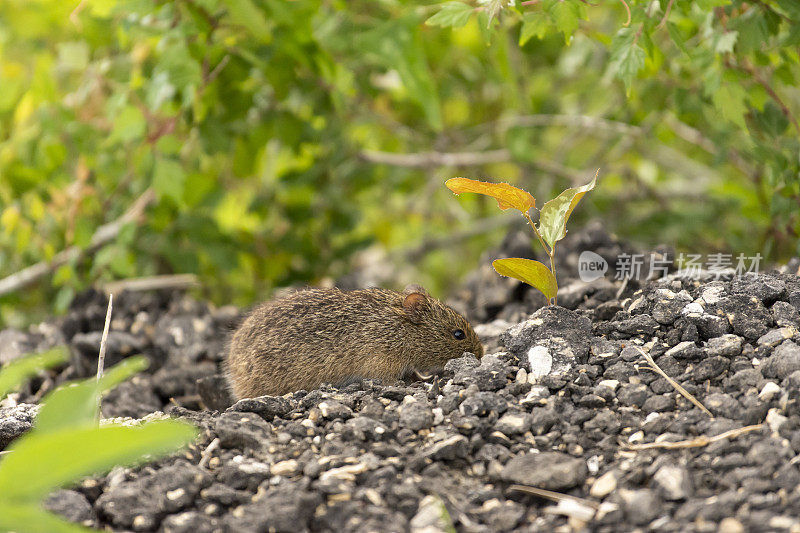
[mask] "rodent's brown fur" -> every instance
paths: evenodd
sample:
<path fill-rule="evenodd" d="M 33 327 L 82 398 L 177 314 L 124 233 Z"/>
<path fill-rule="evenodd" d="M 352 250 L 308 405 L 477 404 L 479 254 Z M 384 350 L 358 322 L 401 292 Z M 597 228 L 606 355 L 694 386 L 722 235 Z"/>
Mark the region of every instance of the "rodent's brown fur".
<path fill-rule="evenodd" d="M 374 288 L 349 291 L 334 289 L 305 289 L 266 303 L 256 308 L 233 335 L 226 366 L 226 372 L 234 394 L 238 398 L 283 394 L 302 389 L 311 390 L 326 382 L 341 384 L 352 378 L 368 378 L 392 381 L 413 370 L 424 372 L 440 368 L 449 360 L 469 351 L 481 358 L 483 347 L 468 321 L 453 309 L 427 294 L 421 287 L 411 286 L 402 292 Z M 452 332 L 460 328 L 466 336 L 463 340 L 457 340 Z"/>

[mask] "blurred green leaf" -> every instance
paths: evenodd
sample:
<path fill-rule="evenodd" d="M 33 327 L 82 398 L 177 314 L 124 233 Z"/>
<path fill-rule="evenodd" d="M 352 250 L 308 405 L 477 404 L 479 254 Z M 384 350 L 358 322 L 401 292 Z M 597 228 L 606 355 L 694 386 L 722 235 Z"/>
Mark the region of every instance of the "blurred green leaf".
<path fill-rule="evenodd" d="M 98 396 L 116 386 L 135 374 L 147 368 L 148 360 L 141 356 L 127 358 L 107 371 L 98 383 L 95 377 L 75 382 L 64 384 L 47 395 L 37 416 L 34 431 L 41 434 L 92 423 L 97 419 Z"/>
<path fill-rule="evenodd" d="M 153 175 L 153 187 L 159 198 L 168 197 L 172 199 L 179 205 L 183 203 L 184 186 L 186 178 L 184 170 L 181 164 L 171 158 L 161 157 L 156 159 Z"/>
<path fill-rule="evenodd" d="M 146 130 L 146 121 L 141 111 L 135 106 L 129 105 L 124 107 L 120 113 L 114 119 L 114 126 L 107 142 L 117 142 L 126 143 L 142 137 Z"/>
<path fill-rule="evenodd" d="M 724 84 L 717 91 L 713 93 L 712 98 L 714 105 L 723 117 L 741 127 L 746 129 L 746 125 L 744 117 L 747 111 L 747 107 L 746 103 L 748 96 L 745 90 L 740 85 Z"/>
<path fill-rule="evenodd" d="M 44 352 L 36 354 L 28 354 L 15 359 L 3 366 L 0 370 L 0 399 L 4 398 L 7 394 L 20 386 L 28 379 L 40 371 L 64 362 L 68 359 L 69 354 L 67 350 L 64 346 L 58 346 Z"/>
<path fill-rule="evenodd" d="M 95 530 L 82 527 L 77 524 L 72 523 L 43 510 L 39 503 L 29 503 L 25 504 L 5 502 L 0 499 L 0 531 L 12 531 L 18 533 L 87 533 Z"/>
<path fill-rule="evenodd" d="M 526 12 L 523 16 L 523 24 L 520 32 L 519 45 L 522 46 L 534 37 L 541 39 L 545 37 L 551 25 L 551 21 L 545 13 L 541 11 Z"/>
<path fill-rule="evenodd" d="M 432 16 L 426 20 L 426 24 L 433 26 L 451 27 L 455 28 L 464 27 L 475 10 L 472 6 L 458 1 L 449 1 L 440 5 L 440 10 Z"/>
<path fill-rule="evenodd" d="M 43 497 L 56 488 L 89 475 L 101 473 L 119 464 L 131 465 L 146 458 L 154 459 L 174 452 L 196 438 L 197 430 L 188 424 L 175 420 L 151 421 L 139 427 L 115 426 L 67 428 L 43 434 L 31 432 L 14 441 L 10 447 L 11 453 L 0 462 L 0 493 L 7 502 L 32 501 Z M 64 450 L 68 450 L 68 461 L 64 455 Z"/>

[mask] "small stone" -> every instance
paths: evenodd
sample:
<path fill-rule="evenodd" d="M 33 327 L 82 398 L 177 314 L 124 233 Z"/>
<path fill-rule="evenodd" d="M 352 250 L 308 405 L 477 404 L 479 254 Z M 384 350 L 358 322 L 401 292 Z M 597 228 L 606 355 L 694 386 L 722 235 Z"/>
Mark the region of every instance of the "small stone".
<path fill-rule="evenodd" d="M 300 471 L 300 466 L 297 460 L 293 459 L 278 462 L 272 465 L 270 469 L 271 474 L 284 477 L 289 477 L 294 475 Z"/>
<path fill-rule="evenodd" d="M 775 348 L 771 356 L 764 361 L 761 367 L 762 374 L 768 378 L 777 378 L 782 379 L 788 376 L 795 371 L 800 369 L 800 346 L 789 340 L 787 340 Z"/>
<path fill-rule="evenodd" d="M 352 417 L 353 411 L 345 405 L 335 400 L 325 400 L 317 404 L 320 412 L 324 418 L 329 420 L 340 419 L 346 420 Z"/>
<path fill-rule="evenodd" d="M 696 382 L 702 382 L 709 379 L 712 379 L 723 374 L 728 369 L 730 362 L 729 358 L 718 356 L 710 357 L 703 360 L 695 366 L 693 377 Z"/>
<path fill-rule="evenodd" d="M 670 395 L 661 394 L 648 397 L 642 405 L 642 409 L 645 413 L 672 411 L 675 407 L 675 402 L 672 396 Z"/>
<path fill-rule="evenodd" d="M 782 415 L 778 409 L 773 408 L 768 411 L 765 421 L 772 431 L 776 433 L 780 430 L 781 426 L 785 424 L 788 420 L 787 416 Z"/>
<path fill-rule="evenodd" d="M 618 387 L 619 387 L 620 383 L 618 380 L 610 379 L 606 379 L 598 382 L 598 385 L 601 386 L 608 388 L 615 392 Z"/>
<path fill-rule="evenodd" d="M 714 415 L 732 419 L 736 419 L 741 411 L 741 406 L 736 399 L 727 394 L 721 393 L 713 393 L 706 396 L 702 402 Z"/>
<path fill-rule="evenodd" d="M 420 502 L 416 513 L 409 523 L 411 532 L 416 533 L 434 533 L 455 530 L 444 503 L 438 496 L 428 495 L 423 498 Z"/>
<path fill-rule="evenodd" d="M 631 407 L 641 407 L 648 398 L 648 390 L 646 385 L 640 383 L 638 384 L 623 384 L 617 393 L 617 398 L 622 405 Z"/>
<path fill-rule="evenodd" d="M 575 458 L 561 452 L 545 452 L 541 453 L 527 453 L 519 455 L 510 460 L 503 469 L 501 475 L 503 480 L 515 483 L 531 485 L 548 490 L 560 490 L 567 489 L 581 485 L 585 480 L 588 474 L 588 469 L 586 463 L 583 459 Z"/>
<path fill-rule="evenodd" d="M 776 394 L 781 392 L 780 386 L 770 380 L 764 384 L 759 394 L 759 399 L 765 402 L 770 402 Z"/>
<path fill-rule="evenodd" d="M 256 413 L 264 419 L 270 421 L 277 417 L 282 417 L 289 413 L 292 409 L 292 405 L 290 401 L 283 397 L 269 396 L 263 396 L 255 398 L 242 399 L 229 408 L 227 412 L 247 412 Z"/>
<path fill-rule="evenodd" d="M 702 351 L 694 342 L 688 341 L 684 341 L 671 348 L 665 352 L 665 355 L 679 359 L 697 359 L 703 355 Z"/>
<path fill-rule="evenodd" d="M 59 490 L 49 495 L 44 501 L 43 506 L 45 509 L 61 516 L 74 523 L 83 523 L 89 525 L 94 521 L 94 514 L 91 505 L 85 496 L 79 492 L 72 490 Z"/>
<path fill-rule="evenodd" d="M 415 400 L 411 402 L 404 402 L 399 409 L 400 420 L 399 418 L 400 425 L 413 431 L 417 431 L 428 428 L 432 426 L 434 417 L 430 407 L 422 402 Z"/>
<path fill-rule="evenodd" d="M 743 339 L 737 335 L 731 334 L 727 334 L 716 338 L 711 338 L 706 345 L 706 350 L 710 356 L 734 357 L 741 354 Z"/>
<path fill-rule="evenodd" d="M 743 294 L 756 297 L 765 305 L 769 305 L 782 297 L 786 292 L 786 283 L 783 281 L 771 275 L 765 274 L 757 274 L 749 273 L 744 276 L 734 278 L 731 282 L 731 292 L 735 294 Z"/>
<path fill-rule="evenodd" d="M 632 524 L 642 526 L 648 524 L 657 517 L 661 512 L 662 503 L 653 490 L 649 489 L 645 489 L 631 490 L 623 489 L 618 492 L 623 503 L 624 512 L 628 519 Z"/>
<path fill-rule="evenodd" d="M 745 533 L 746 530 L 743 524 L 738 520 L 731 517 L 727 517 L 720 521 L 717 533 Z"/>
<path fill-rule="evenodd" d="M 763 346 L 774 347 L 780 344 L 785 340 L 790 339 L 798 332 L 794 327 L 782 327 L 771 330 L 757 340 L 757 346 Z"/>
<path fill-rule="evenodd" d="M 222 414 L 217 420 L 215 429 L 220 441 L 220 446 L 224 448 L 253 449 L 258 449 L 267 442 L 272 430 L 271 425 L 258 415 L 250 412 L 237 412 L 229 411 Z"/>
<path fill-rule="evenodd" d="M 777 326 L 784 327 L 789 327 L 800 328 L 800 313 L 796 307 L 790 303 L 782 301 L 778 301 L 773 304 L 771 310 Z"/>
<path fill-rule="evenodd" d="M 675 465 L 664 465 L 656 471 L 653 477 L 654 480 L 666 499 L 671 501 L 684 500 L 690 495 L 692 491 L 690 478 L 688 470 L 684 467 Z"/>
<path fill-rule="evenodd" d="M 467 438 L 462 435 L 454 435 L 428 446 L 422 450 L 422 456 L 435 460 L 453 460 L 457 458 L 467 458 L 469 454 L 469 442 Z"/>
<path fill-rule="evenodd" d="M 695 313 L 696 314 L 703 314 L 704 310 L 703 306 L 695 302 L 691 302 L 682 308 L 681 314 L 686 315 Z"/>
<path fill-rule="evenodd" d="M 617 486 L 617 475 L 613 470 L 607 472 L 595 480 L 590 490 L 590 495 L 595 498 L 602 499 L 616 490 Z"/>
<path fill-rule="evenodd" d="M 527 413 L 507 412 L 495 423 L 495 429 L 506 435 L 514 435 L 523 434 L 529 430 L 531 426 L 532 419 L 531 415 Z"/>

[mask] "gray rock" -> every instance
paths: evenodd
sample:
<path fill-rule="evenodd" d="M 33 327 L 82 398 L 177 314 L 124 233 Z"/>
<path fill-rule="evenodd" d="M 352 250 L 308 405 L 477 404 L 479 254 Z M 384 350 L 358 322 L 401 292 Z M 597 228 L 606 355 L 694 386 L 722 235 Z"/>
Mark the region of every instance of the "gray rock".
<path fill-rule="evenodd" d="M 163 533 L 212 533 L 219 530 L 219 520 L 215 517 L 196 511 L 188 511 L 166 517 L 162 523 L 159 531 Z"/>
<path fill-rule="evenodd" d="M 40 405 L 22 403 L 12 407 L 4 408 L 0 408 L 0 450 L 3 450 L 15 439 L 31 428 L 34 420 L 40 408 Z"/>
<path fill-rule="evenodd" d="M 269 436 L 273 434 L 271 425 L 255 413 L 239 412 L 229 412 L 224 413 L 217 419 L 215 430 L 220 440 L 220 446 L 224 448 L 235 448 L 243 450 L 252 449 L 258 449 L 267 444 Z"/>
<path fill-rule="evenodd" d="M 585 461 L 579 458 L 575 458 L 561 452 L 545 452 L 541 453 L 527 453 L 516 456 L 508 462 L 501 472 L 501 478 L 506 481 L 516 483 L 530 485 L 548 490 L 563 490 L 582 485 L 588 474 L 588 469 Z"/>
<path fill-rule="evenodd" d="M 740 354 L 742 350 L 742 345 L 743 339 L 737 335 L 731 334 L 724 334 L 723 336 L 709 339 L 706 345 L 706 350 L 710 356 L 734 357 Z"/>
<path fill-rule="evenodd" d="M 623 384 L 617 393 L 617 397 L 620 403 L 625 406 L 642 407 L 648 396 L 648 390 L 646 385 L 642 384 Z"/>
<path fill-rule="evenodd" d="M 650 337 L 655 334 L 659 327 L 659 323 L 649 315 L 645 314 L 640 314 L 628 319 L 614 323 L 615 330 L 621 334 L 628 336 L 641 336 Z"/>
<path fill-rule="evenodd" d="M 764 361 L 761 366 L 761 371 L 765 378 L 777 378 L 782 379 L 800 369 L 800 346 L 789 340 L 787 340 L 775 348 L 771 356 Z"/>
<path fill-rule="evenodd" d="M 562 372 L 575 365 L 586 361 L 590 347 L 591 331 L 591 322 L 577 313 L 558 306 L 548 306 L 538 310 L 527 320 L 510 328 L 501 336 L 501 340 L 508 350 L 518 357 L 526 370 L 530 370 L 528 359 L 528 351 L 535 346 L 545 346 L 553 358 L 552 372 L 557 373 Z"/>
<path fill-rule="evenodd" d="M 696 365 L 693 373 L 693 377 L 696 382 L 701 382 L 706 380 L 715 378 L 723 374 L 728 369 L 730 362 L 729 358 L 718 356 L 706 358 Z"/>
<path fill-rule="evenodd" d="M 464 370 L 471 368 L 476 368 L 480 366 L 480 361 L 474 354 L 468 354 L 459 358 L 451 359 L 445 363 L 444 369 L 444 373 L 452 375 Z"/>
<path fill-rule="evenodd" d="M 671 411 L 675 408 L 675 401 L 671 394 L 661 394 L 648 397 L 642 405 L 642 410 L 647 413 Z"/>
<path fill-rule="evenodd" d="M 800 328 L 800 313 L 796 307 L 790 303 L 782 301 L 777 301 L 772 306 L 771 310 L 776 324 L 781 327 L 791 327 Z"/>
<path fill-rule="evenodd" d="M 222 520 L 225 531 L 271 531 L 288 533 L 309 531 L 311 520 L 317 507 L 322 501 L 321 496 L 317 493 L 313 493 L 302 490 L 296 490 L 272 488 L 253 502 L 239 507 L 236 513 L 227 513 Z"/>
<path fill-rule="evenodd" d="M 412 431 L 417 431 L 431 427 L 433 424 L 434 416 L 429 405 L 420 401 L 416 400 L 411 402 L 404 402 L 399 409 L 399 420 L 400 426 L 408 429 Z"/>
<path fill-rule="evenodd" d="M 620 490 L 619 492 L 623 505 L 624 512 L 626 517 L 629 522 L 635 525 L 643 526 L 649 523 L 658 517 L 663 506 L 662 500 L 657 496 L 656 492 L 650 489 L 639 489 L 635 490 Z"/>
<path fill-rule="evenodd" d="M 49 495 L 43 502 L 43 507 L 47 510 L 61 516 L 71 522 L 81 524 L 87 526 L 92 526 L 96 518 L 91 505 L 85 496 L 79 492 L 72 490 L 59 490 Z"/>
<path fill-rule="evenodd" d="M 36 344 L 31 335 L 15 329 L 5 329 L 0 332 L 0 367 L 27 353 L 33 351 Z"/>
<path fill-rule="evenodd" d="M 675 465 L 664 465 L 655 472 L 653 479 L 663 495 L 665 499 L 672 501 L 683 500 L 692 495 L 692 489 L 690 476 L 686 467 Z"/>
<path fill-rule="evenodd" d="M 529 413 L 513 412 L 506 412 L 495 424 L 495 429 L 508 436 L 523 434 L 531 428 L 532 421 L 532 417 Z"/>
<path fill-rule="evenodd" d="M 734 333 L 750 340 L 754 340 L 765 334 L 773 321 L 771 313 L 766 309 L 759 298 L 745 294 L 735 294 L 721 300 L 718 305 L 719 312 L 723 313 L 731 324 Z"/>
<path fill-rule="evenodd" d="M 493 412 L 499 415 L 506 411 L 508 405 L 506 401 L 496 393 L 488 392 L 480 392 L 462 402 L 459 408 L 460 413 L 465 416 L 486 416 Z"/>
<path fill-rule="evenodd" d="M 714 315 L 706 313 L 690 313 L 685 316 L 685 320 L 696 327 L 699 335 L 703 339 L 711 339 L 725 334 L 729 332 L 731 328 L 729 321 L 724 317 Z"/>
<path fill-rule="evenodd" d="M 228 409 L 228 412 L 234 412 L 255 413 L 267 421 L 271 421 L 276 417 L 282 418 L 293 410 L 293 404 L 286 398 L 273 396 L 260 396 L 262 397 L 244 399 L 240 400 Z"/>
<path fill-rule="evenodd" d="M 388 432 L 387 426 L 380 422 L 365 416 L 356 416 L 345 423 L 345 433 L 344 437 L 364 441 L 376 441 L 381 440 L 387 436 Z"/>
<path fill-rule="evenodd" d="M 704 398 L 700 398 L 700 401 L 716 416 L 721 416 L 726 418 L 735 419 L 741 411 L 741 406 L 737 400 L 728 394 L 722 393 L 712 393 Z"/>
<path fill-rule="evenodd" d="M 669 349 L 664 355 L 672 357 L 676 359 L 692 360 L 700 358 L 703 354 L 702 349 L 697 346 L 694 342 L 684 341 Z"/>
<path fill-rule="evenodd" d="M 421 452 L 421 456 L 434 460 L 453 460 L 457 458 L 467 458 L 469 455 L 469 442 L 467 438 L 462 435 L 454 435 L 427 446 Z"/>
<path fill-rule="evenodd" d="M 189 508 L 204 487 L 210 485 L 211 477 L 204 471 L 184 461 L 180 461 L 174 465 L 165 467 L 152 474 L 143 476 L 136 480 L 123 482 L 106 490 L 95 503 L 95 508 L 116 527 L 138 531 L 145 531 L 155 529 L 163 517 Z"/>
<path fill-rule="evenodd" d="M 774 347 L 780 344 L 785 340 L 790 339 L 797 334 L 797 330 L 792 327 L 782 327 L 778 328 L 772 329 L 765 334 L 758 338 L 756 344 L 759 346 Z"/>
<path fill-rule="evenodd" d="M 753 275 L 751 272 L 743 276 L 735 278 L 731 281 L 731 292 L 734 294 L 743 294 L 756 297 L 765 305 L 769 305 L 778 300 L 786 293 L 786 283 L 772 275 L 766 274 Z"/>
<path fill-rule="evenodd" d="M 687 293 L 683 292 L 677 294 L 667 289 L 657 289 L 654 294 L 657 299 L 652 308 L 651 315 L 658 323 L 665 325 L 670 325 L 681 315 L 681 311 L 686 304 L 691 301 L 691 297 Z"/>

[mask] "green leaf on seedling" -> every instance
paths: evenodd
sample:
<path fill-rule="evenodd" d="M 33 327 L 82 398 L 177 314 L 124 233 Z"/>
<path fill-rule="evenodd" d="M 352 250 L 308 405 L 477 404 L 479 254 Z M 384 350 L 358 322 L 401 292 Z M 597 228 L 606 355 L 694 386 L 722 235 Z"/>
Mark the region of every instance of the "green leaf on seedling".
<path fill-rule="evenodd" d="M 33 501 L 44 497 L 57 488 L 86 476 L 103 472 L 117 465 L 131 465 L 146 458 L 150 460 L 173 453 L 196 438 L 197 430 L 189 424 L 175 420 L 163 420 L 148 423 L 138 427 L 118 426 L 66 428 L 43 434 L 32 431 L 18 439 L 10 446 L 12 453 L 4 457 L 0 465 L 0 493 L 5 501 Z"/>
<path fill-rule="evenodd" d="M 597 173 L 588 184 L 580 187 L 567 189 L 554 199 L 549 201 L 541 208 L 538 228 L 542 237 L 548 245 L 552 248 L 557 241 L 563 238 L 566 234 L 566 224 L 574 208 L 586 193 L 594 188 L 597 177 Z"/>
<path fill-rule="evenodd" d="M 530 209 L 535 206 L 535 200 L 533 196 L 526 191 L 515 187 L 507 183 L 495 183 L 478 181 L 460 177 L 447 180 L 445 184 L 450 190 L 456 194 L 460 194 L 466 192 L 482 194 L 495 198 L 498 203 L 498 207 L 502 210 L 513 208 L 517 209 L 524 214 Z"/>
<path fill-rule="evenodd" d="M 149 364 L 147 358 L 140 356 L 135 356 L 124 360 L 106 372 L 99 382 L 93 378 L 63 385 L 46 396 L 35 422 L 34 431 L 41 434 L 95 422 L 98 401 L 98 395 L 112 388 L 137 373 L 145 369 Z"/>
<path fill-rule="evenodd" d="M 521 258 L 505 258 L 494 260 L 492 264 L 497 273 L 504 276 L 517 279 L 532 286 L 542 292 L 549 301 L 556 296 L 558 288 L 556 279 L 550 270 L 543 263 L 533 260 Z"/>
<path fill-rule="evenodd" d="M 458 28 L 463 27 L 468 21 L 474 10 L 472 6 L 458 1 L 450 1 L 441 4 L 441 9 L 435 14 L 426 20 L 426 25 Z"/>
<path fill-rule="evenodd" d="M 16 359 L 7 364 L 0 372 L 0 399 L 23 383 L 30 377 L 34 375 L 41 370 L 58 364 L 65 361 L 68 357 L 68 353 L 65 347 L 59 346 L 42 353 L 36 354 L 29 354 Z"/>

